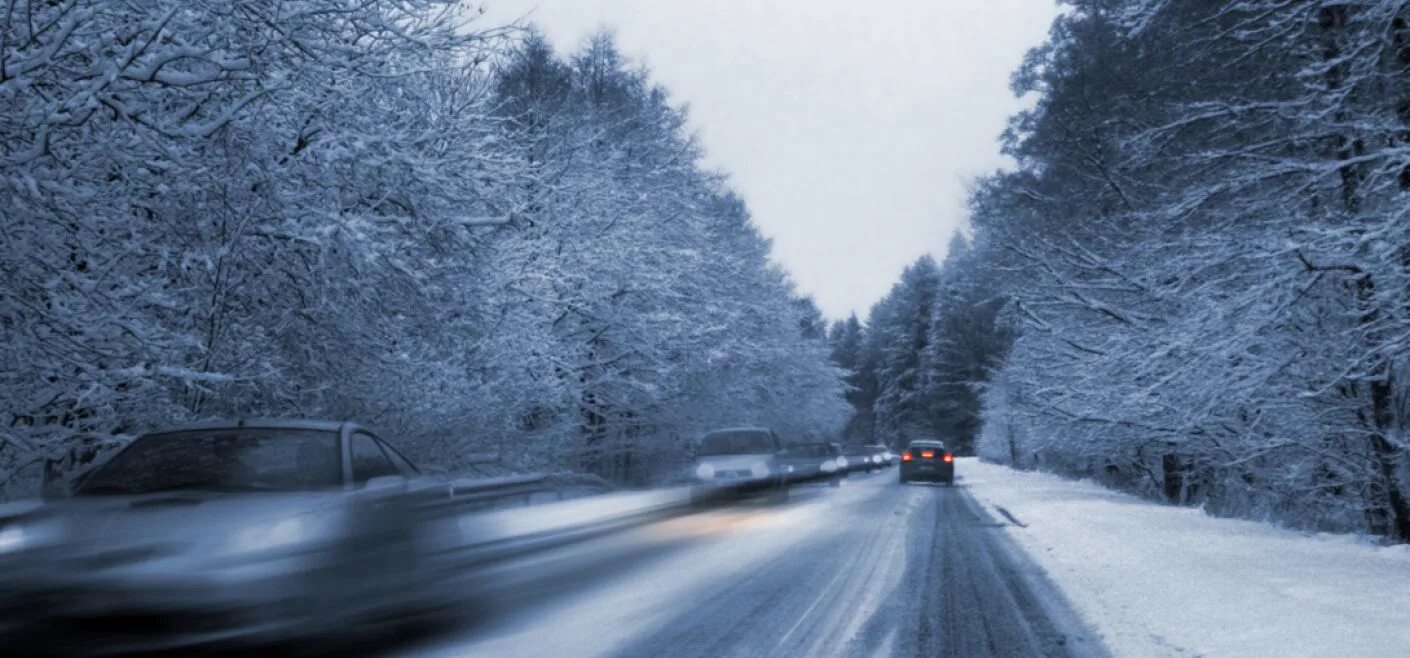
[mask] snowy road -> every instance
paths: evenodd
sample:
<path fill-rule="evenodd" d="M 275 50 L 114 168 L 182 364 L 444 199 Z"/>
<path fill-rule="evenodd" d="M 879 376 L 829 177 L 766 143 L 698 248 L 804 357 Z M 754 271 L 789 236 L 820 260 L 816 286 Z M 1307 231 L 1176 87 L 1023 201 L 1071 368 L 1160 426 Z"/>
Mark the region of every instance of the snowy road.
<path fill-rule="evenodd" d="M 964 489 L 896 484 L 894 471 L 852 478 L 842 489 L 801 491 L 788 506 L 753 505 L 678 518 L 513 567 L 499 577 L 499 613 L 477 628 L 407 649 L 407 655 L 554 656 L 932 656 L 1101 655 L 1042 574 L 1012 547 L 995 520 L 980 510 Z"/>

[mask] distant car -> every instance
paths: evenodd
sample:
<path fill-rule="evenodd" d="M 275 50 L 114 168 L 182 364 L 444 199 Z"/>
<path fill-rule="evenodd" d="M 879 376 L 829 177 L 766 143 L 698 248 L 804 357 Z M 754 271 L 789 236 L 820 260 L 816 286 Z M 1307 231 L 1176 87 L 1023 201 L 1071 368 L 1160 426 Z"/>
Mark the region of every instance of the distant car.
<path fill-rule="evenodd" d="M 101 643 L 104 650 L 147 651 L 280 642 L 378 620 L 408 616 L 431 603 L 428 586 L 442 578 L 428 552 L 438 543 L 418 512 L 423 501 L 450 496 L 449 486 L 430 480 L 390 445 L 357 424 L 322 421 L 245 421 L 181 427 L 142 435 L 77 482 L 67 498 L 0 515 L 0 654 L 26 653 L 26 643 L 37 641 L 82 652 L 87 645 Z"/>
<path fill-rule="evenodd" d="M 952 485 L 954 480 L 954 455 L 946 449 L 942 441 L 912 441 L 902 454 L 899 472 L 899 480 L 902 484 L 917 480 L 927 480 Z"/>
<path fill-rule="evenodd" d="M 789 477 L 791 482 L 800 483 L 824 482 L 831 486 L 839 486 L 845 474 L 845 462 L 841 461 L 842 451 L 835 443 L 804 443 L 790 445 L 785 452 L 784 462 L 790 467 Z"/>
<path fill-rule="evenodd" d="M 891 466 L 893 463 L 890 450 L 886 446 L 879 444 L 865 446 L 872 451 L 872 462 L 878 466 L 883 468 Z"/>
<path fill-rule="evenodd" d="M 871 472 L 883 467 L 880 459 L 869 446 L 844 446 L 842 450 L 847 461 L 849 472 L 856 472 L 860 471 Z"/>
<path fill-rule="evenodd" d="M 724 494 L 765 494 L 772 500 L 785 500 L 788 496 L 788 484 L 783 443 L 771 429 L 757 427 L 743 427 L 713 431 L 703 436 L 697 447 L 691 471 L 698 486 L 693 497 L 698 500 Z"/>

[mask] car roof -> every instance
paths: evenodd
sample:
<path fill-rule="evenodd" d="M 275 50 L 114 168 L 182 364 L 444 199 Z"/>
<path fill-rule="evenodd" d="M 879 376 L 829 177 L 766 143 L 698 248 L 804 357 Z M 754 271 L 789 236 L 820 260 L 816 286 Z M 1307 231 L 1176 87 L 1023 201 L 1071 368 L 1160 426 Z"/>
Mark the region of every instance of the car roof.
<path fill-rule="evenodd" d="M 914 440 L 909 443 L 910 446 L 925 446 L 944 447 L 944 443 L 942 441 L 934 440 Z"/>
<path fill-rule="evenodd" d="M 246 418 L 231 420 L 210 420 L 174 426 L 164 427 L 147 432 L 147 434 L 159 434 L 203 430 L 252 428 L 257 429 L 294 429 L 337 432 L 345 428 L 352 429 L 360 428 L 356 423 L 341 421 L 310 419 L 280 419 Z"/>

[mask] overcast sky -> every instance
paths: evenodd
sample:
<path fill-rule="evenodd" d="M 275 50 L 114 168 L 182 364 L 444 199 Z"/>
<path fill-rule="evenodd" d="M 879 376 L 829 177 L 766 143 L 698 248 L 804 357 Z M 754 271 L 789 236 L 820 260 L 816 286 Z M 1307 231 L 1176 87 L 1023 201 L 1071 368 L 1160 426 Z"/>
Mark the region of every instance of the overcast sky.
<path fill-rule="evenodd" d="M 528 15 L 563 53 L 571 50 L 598 28 L 612 28 L 624 53 L 646 64 L 678 103 L 687 104 L 711 166 L 728 173 L 764 233 L 773 239 L 775 257 L 830 318 L 865 313 L 889 288 L 905 266 L 927 251 L 941 258 L 952 232 L 965 225 L 965 182 L 1005 164 L 996 144 L 1006 118 L 1022 106 L 1008 89 L 1008 78 L 1028 48 L 1040 44 L 1057 9 L 1051 0 L 486 0 L 492 24 Z"/>

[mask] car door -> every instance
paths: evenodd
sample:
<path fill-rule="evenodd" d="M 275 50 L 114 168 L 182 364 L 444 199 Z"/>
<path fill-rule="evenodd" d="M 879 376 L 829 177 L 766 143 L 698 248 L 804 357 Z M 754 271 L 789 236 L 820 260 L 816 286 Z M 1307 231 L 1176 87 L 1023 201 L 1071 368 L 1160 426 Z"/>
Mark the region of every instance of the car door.
<path fill-rule="evenodd" d="M 354 562 L 360 565 L 361 581 L 367 593 L 374 596 L 402 594 L 413 581 L 415 565 L 415 548 L 413 541 L 417 519 L 411 499 L 403 488 L 379 488 L 359 492 L 360 510 L 354 541 Z M 405 476 L 374 435 L 364 431 L 356 431 L 350 437 L 349 448 L 353 485 L 357 489 L 363 489 L 373 478 Z"/>

